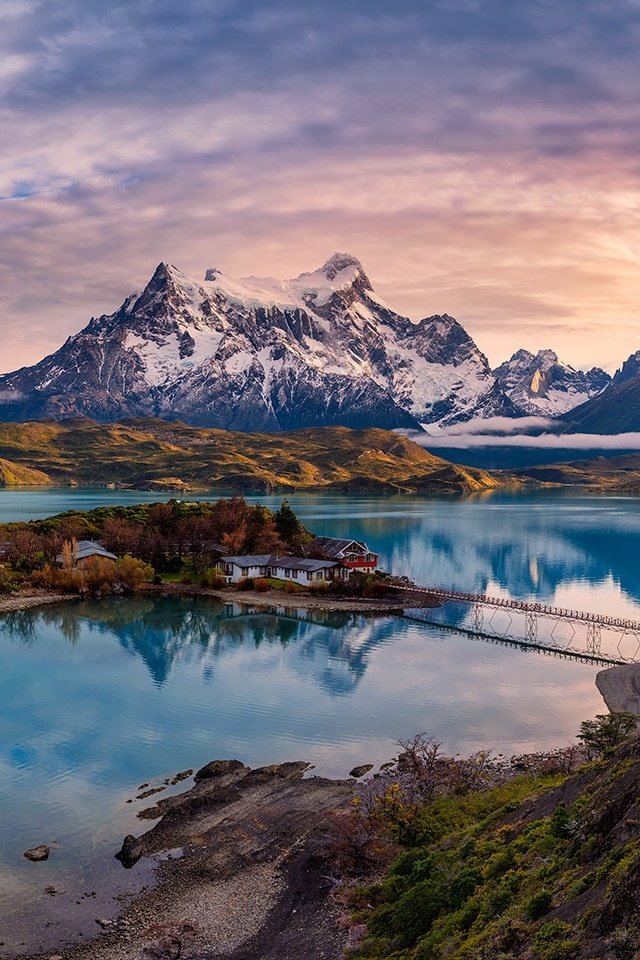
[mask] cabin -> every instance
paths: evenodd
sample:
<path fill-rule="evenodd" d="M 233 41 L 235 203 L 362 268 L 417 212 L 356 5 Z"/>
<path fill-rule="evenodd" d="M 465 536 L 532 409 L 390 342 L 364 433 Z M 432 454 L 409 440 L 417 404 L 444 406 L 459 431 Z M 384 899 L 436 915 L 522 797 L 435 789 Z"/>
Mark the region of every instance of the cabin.
<path fill-rule="evenodd" d="M 287 579 L 307 584 L 313 582 L 329 581 L 345 579 L 348 575 L 348 571 L 339 561 L 305 558 L 279 557 L 272 557 L 269 566 L 269 576 L 276 578 L 287 580 Z"/>
<path fill-rule="evenodd" d="M 115 562 L 118 558 L 113 554 L 108 551 L 97 541 L 79 540 L 74 545 L 73 565 L 77 567 L 81 567 L 85 566 L 88 560 L 95 557 Z M 58 563 L 63 563 L 63 556 L 61 553 L 57 558 Z"/>
<path fill-rule="evenodd" d="M 305 547 L 306 556 L 318 556 L 337 561 L 344 565 L 349 570 L 364 573 L 373 573 L 379 566 L 380 555 L 370 550 L 366 543 L 360 541 L 326 537 L 317 537 Z"/>
<path fill-rule="evenodd" d="M 271 577 L 305 584 L 346 578 L 350 572 L 339 561 L 269 555 L 249 555 L 247 556 L 225 556 L 218 561 L 217 568 L 229 584 L 248 578 Z"/>
<path fill-rule="evenodd" d="M 236 583 L 247 578 L 268 577 L 268 566 L 272 555 L 256 555 L 238 556 L 226 555 L 218 561 L 216 568 L 225 578 L 228 583 Z"/>

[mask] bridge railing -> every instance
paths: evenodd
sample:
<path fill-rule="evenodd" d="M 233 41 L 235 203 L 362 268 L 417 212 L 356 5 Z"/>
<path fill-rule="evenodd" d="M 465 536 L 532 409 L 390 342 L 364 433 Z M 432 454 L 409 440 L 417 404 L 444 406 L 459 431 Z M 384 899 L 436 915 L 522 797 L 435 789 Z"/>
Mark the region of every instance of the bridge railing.
<path fill-rule="evenodd" d="M 475 594 L 437 588 L 431 588 L 423 586 L 401 585 L 393 585 L 393 589 L 409 594 L 418 594 L 431 596 L 445 601 L 452 600 L 517 610 L 526 613 L 530 612 L 559 619 L 571 620 L 592 623 L 633 632 L 640 633 L 640 622 L 632 619 L 614 617 L 606 615 L 568 609 L 530 601 L 521 601 L 509 598 L 492 597 L 485 594 Z"/>

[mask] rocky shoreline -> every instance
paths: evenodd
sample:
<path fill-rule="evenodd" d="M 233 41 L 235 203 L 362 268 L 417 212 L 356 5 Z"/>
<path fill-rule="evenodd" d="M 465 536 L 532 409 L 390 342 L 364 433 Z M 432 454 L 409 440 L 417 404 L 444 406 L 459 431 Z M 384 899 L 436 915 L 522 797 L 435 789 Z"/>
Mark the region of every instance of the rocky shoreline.
<path fill-rule="evenodd" d="M 348 613 L 398 614 L 408 607 L 414 608 L 423 607 L 430 608 L 440 606 L 440 602 L 435 598 L 418 594 L 410 600 L 354 598 L 350 597 L 338 598 L 320 595 L 316 596 L 300 592 L 286 593 L 281 590 L 271 590 L 263 592 L 208 588 L 190 584 L 172 583 L 146 584 L 139 588 L 144 592 L 151 592 L 166 595 L 195 596 L 208 597 L 224 603 L 234 603 L 272 608 L 301 609 L 329 611 L 342 611 Z"/>
<path fill-rule="evenodd" d="M 43 589 L 33 588 L 27 590 L 0 596 L 0 614 L 17 612 L 49 604 L 72 600 L 78 598 L 68 594 L 61 594 Z"/>
<path fill-rule="evenodd" d="M 138 815 L 144 820 L 156 818 L 157 824 L 137 838 L 127 836 L 118 857 L 126 867 L 143 857 L 162 857 L 157 870 L 157 884 L 132 899 L 119 916 L 96 917 L 96 938 L 56 954 L 40 953 L 36 960 L 94 960 L 138 960 L 142 957 L 212 960 L 340 960 L 346 943 L 346 933 L 337 929 L 335 911 L 327 897 L 332 884 L 322 867 L 322 853 L 330 819 L 348 806 L 355 782 L 305 776 L 310 766 L 302 761 L 252 769 L 235 760 L 211 762 L 196 774 L 193 786 L 184 793 L 164 798 Z"/>

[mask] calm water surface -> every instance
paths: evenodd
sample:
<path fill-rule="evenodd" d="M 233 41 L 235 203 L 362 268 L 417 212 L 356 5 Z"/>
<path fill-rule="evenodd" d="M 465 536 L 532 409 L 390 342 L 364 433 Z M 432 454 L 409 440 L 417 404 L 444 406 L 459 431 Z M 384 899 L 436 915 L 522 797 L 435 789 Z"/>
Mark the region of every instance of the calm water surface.
<path fill-rule="evenodd" d="M 355 763 L 384 761 L 395 753 L 395 739 L 425 730 L 455 753 L 490 746 L 505 753 L 565 744 L 574 736 L 580 721 L 604 709 L 593 682 L 597 666 L 475 640 L 458 633 L 392 618 L 369 620 L 341 613 L 263 612 L 200 600 L 137 597 L 118 601 L 72 603 L 0 618 L 0 935 L 6 955 L 54 941 L 64 931 L 59 912 L 71 904 L 85 935 L 95 930 L 94 917 L 115 910 L 100 891 L 122 881 L 125 872 L 113 858 L 124 834 L 144 828 L 134 813 L 148 802 L 128 803 L 140 784 L 219 757 L 236 756 L 251 764 L 299 758 L 314 762 L 321 773 L 344 776 Z M 430 584 L 552 602 L 565 606 L 640 617 L 640 500 L 567 496 L 500 496 L 475 500 L 441 500 L 412 497 L 361 498 L 296 495 L 289 500 L 308 526 L 318 533 L 362 537 L 382 554 L 385 567 Z M 156 495 L 103 491 L 0 491 L 0 520 L 43 516 L 69 508 L 158 499 Z M 21 857 L 28 845 L 56 840 L 59 845 L 45 864 L 30 864 Z M 130 886 L 143 881 L 143 863 L 125 878 Z M 35 916 L 28 936 L 19 919 Z M 54 897 L 44 892 L 51 885 L 64 892 Z M 279 503 L 280 498 L 261 497 L 265 504 Z M 95 889 L 99 898 L 80 898 Z"/>

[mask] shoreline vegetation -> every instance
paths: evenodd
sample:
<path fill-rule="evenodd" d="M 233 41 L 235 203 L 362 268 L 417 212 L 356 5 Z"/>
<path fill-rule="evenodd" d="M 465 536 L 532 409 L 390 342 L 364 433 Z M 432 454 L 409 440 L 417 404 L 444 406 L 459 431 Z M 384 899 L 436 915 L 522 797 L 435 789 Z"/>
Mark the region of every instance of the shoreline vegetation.
<path fill-rule="evenodd" d="M 17 609 L 22 595 L 27 606 L 35 605 L 32 596 L 115 596 L 140 590 L 206 596 L 225 602 L 359 612 L 398 612 L 409 604 L 393 592 L 398 580 L 380 571 L 361 572 L 345 570 L 350 575 L 320 580 L 280 579 L 270 576 L 249 578 L 227 585 L 221 566 L 226 555 L 268 555 L 328 559 L 321 553 L 313 553 L 314 535 L 304 527 L 285 499 L 275 513 L 259 504 L 252 506 L 239 496 L 210 503 L 175 500 L 163 503 L 102 507 L 87 512 L 71 511 L 41 520 L 0 525 L 0 599 L 8 597 L 8 609 Z M 436 600 L 417 594 L 412 606 L 438 606 Z M 90 556 L 79 555 L 79 544 Z"/>

